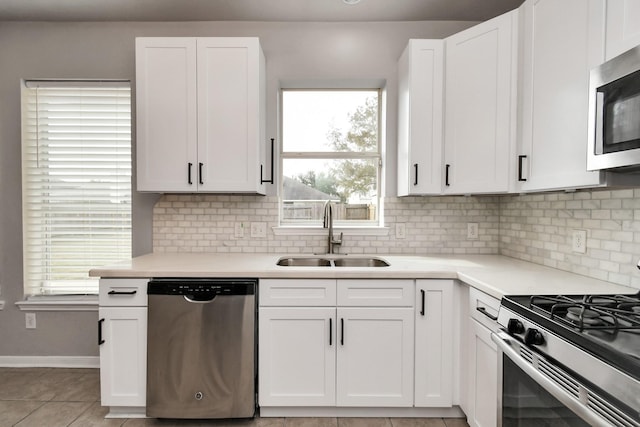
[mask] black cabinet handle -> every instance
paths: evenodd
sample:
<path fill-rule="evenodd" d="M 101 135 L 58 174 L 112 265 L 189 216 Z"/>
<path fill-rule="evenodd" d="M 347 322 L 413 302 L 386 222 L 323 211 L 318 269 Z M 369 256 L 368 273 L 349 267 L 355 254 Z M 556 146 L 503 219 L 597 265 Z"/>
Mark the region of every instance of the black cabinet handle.
<path fill-rule="evenodd" d="M 414 165 L 414 174 L 415 172 L 414 179 L 414 184 L 412 185 L 417 186 L 418 184 L 418 165 L 416 162 Z"/>
<path fill-rule="evenodd" d="M 498 317 L 496 316 L 494 316 L 487 312 L 485 307 L 476 307 L 477 312 L 478 311 L 487 317 L 494 321 L 497 321 Z"/>
<path fill-rule="evenodd" d="M 445 186 L 450 186 L 449 180 L 450 164 L 446 164 L 445 167 Z"/>
<path fill-rule="evenodd" d="M 330 318 L 329 321 L 329 345 L 332 346 L 332 318 Z"/>
<path fill-rule="evenodd" d="M 110 295 L 135 295 L 137 292 L 137 290 L 129 291 L 118 291 L 112 290 L 107 293 Z"/>
<path fill-rule="evenodd" d="M 345 319 L 341 318 L 341 337 L 340 341 L 341 345 L 344 345 L 344 320 Z"/>
<path fill-rule="evenodd" d="M 525 155 L 519 155 L 518 158 L 518 181 L 522 182 L 527 181 L 527 179 L 523 177 L 523 160 L 527 158 L 527 156 Z"/>
<path fill-rule="evenodd" d="M 271 138 L 271 168 L 270 179 L 264 179 L 262 178 L 263 174 L 263 165 L 261 165 L 260 175 L 261 179 L 261 183 L 269 183 L 273 184 L 274 182 L 274 144 L 275 146 L 274 138 Z"/>
<path fill-rule="evenodd" d="M 193 184 L 192 179 L 192 169 L 193 163 L 189 162 L 188 165 L 188 184 L 191 185 Z"/>
<path fill-rule="evenodd" d="M 204 184 L 203 179 L 203 163 L 200 162 L 199 164 L 198 175 L 199 184 L 202 185 Z"/>
<path fill-rule="evenodd" d="M 421 294 L 421 309 L 420 313 L 423 317 L 425 314 L 425 290 L 422 289 L 420 290 Z"/>
<path fill-rule="evenodd" d="M 101 345 L 104 343 L 105 343 L 105 341 L 102 336 L 102 325 L 105 320 L 104 318 L 98 320 L 98 344 Z"/>

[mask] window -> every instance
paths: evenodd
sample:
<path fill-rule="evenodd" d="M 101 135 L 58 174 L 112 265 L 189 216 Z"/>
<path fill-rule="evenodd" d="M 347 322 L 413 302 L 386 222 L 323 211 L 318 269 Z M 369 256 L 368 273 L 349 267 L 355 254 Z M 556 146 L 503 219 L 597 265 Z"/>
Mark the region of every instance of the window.
<path fill-rule="evenodd" d="M 73 294 L 98 294 L 98 280 L 87 277 L 89 269 L 131 257 L 131 116 L 130 83 L 124 82 L 26 81 L 22 88 L 22 122 L 23 266 L 26 295 Z"/>
<path fill-rule="evenodd" d="M 324 206 L 329 200 L 334 204 L 334 221 L 337 226 L 379 226 L 381 161 L 380 146 L 380 90 L 315 90 L 283 89 L 282 94 L 282 134 L 281 225 L 299 225 L 322 226 Z"/>

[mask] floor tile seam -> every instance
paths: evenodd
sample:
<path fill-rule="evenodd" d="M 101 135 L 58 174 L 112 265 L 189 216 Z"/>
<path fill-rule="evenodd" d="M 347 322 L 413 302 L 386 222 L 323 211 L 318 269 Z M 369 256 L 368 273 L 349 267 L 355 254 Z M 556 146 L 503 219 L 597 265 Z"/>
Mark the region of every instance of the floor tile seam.
<path fill-rule="evenodd" d="M 32 410 L 22 418 L 14 423 L 13 426 L 15 426 L 25 420 L 32 415 L 41 408 L 47 403 L 46 401 L 28 400 L 26 401 L 35 402 L 40 402 L 40 405 L 39 405 Z"/>
<path fill-rule="evenodd" d="M 86 412 L 91 410 L 93 405 L 91 403 L 87 408 L 78 415 L 74 420 L 67 424 L 67 427 L 71 426 L 73 424 L 81 418 L 83 414 L 87 413 Z"/>

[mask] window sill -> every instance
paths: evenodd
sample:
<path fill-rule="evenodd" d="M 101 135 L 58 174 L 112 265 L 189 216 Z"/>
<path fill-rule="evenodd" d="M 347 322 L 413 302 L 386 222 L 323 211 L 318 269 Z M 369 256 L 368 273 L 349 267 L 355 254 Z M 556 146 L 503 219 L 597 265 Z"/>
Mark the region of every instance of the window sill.
<path fill-rule="evenodd" d="M 272 228 L 274 235 L 278 236 L 297 235 L 315 236 L 320 235 L 326 235 L 328 231 L 326 228 L 309 226 L 280 226 Z M 367 226 L 357 227 L 354 226 L 350 227 L 334 227 L 334 234 L 344 233 L 345 235 L 362 236 L 388 236 L 390 229 L 389 227 L 365 227 Z"/>
<path fill-rule="evenodd" d="M 29 297 L 25 300 L 16 302 L 16 306 L 22 311 L 73 311 L 77 312 L 84 311 L 98 311 L 98 295 L 58 296 L 53 295 L 51 296 L 35 296 Z"/>

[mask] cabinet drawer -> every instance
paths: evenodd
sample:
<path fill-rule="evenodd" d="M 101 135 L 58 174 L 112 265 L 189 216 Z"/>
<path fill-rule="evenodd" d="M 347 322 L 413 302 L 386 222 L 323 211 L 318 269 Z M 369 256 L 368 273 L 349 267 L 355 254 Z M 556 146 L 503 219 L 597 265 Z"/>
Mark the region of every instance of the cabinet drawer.
<path fill-rule="evenodd" d="M 149 279 L 145 278 L 141 279 L 124 279 L 101 279 L 99 285 L 99 305 L 104 307 L 111 306 L 132 306 L 147 307 L 147 284 Z"/>
<path fill-rule="evenodd" d="M 285 279 L 261 279 L 259 287 L 259 292 L 260 306 L 336 306 L 336 281 L 332 279 L 315 279 L 307 280 Z"/>
<path fill-rule="evenodd" d="M 474 288 L 470 288 L 469 296 L 470 300 L 470 316 L 494 332 L 497 328 L 497 319 L 500 302 L 499 300 Z"/>
<path fill-rule="evenodd" d="M 386 307 L 412 307 L 414 304 L 414 280 L 350 280 L 337 280 L 337 300 L 338 306 L 363 306 Z"/>

